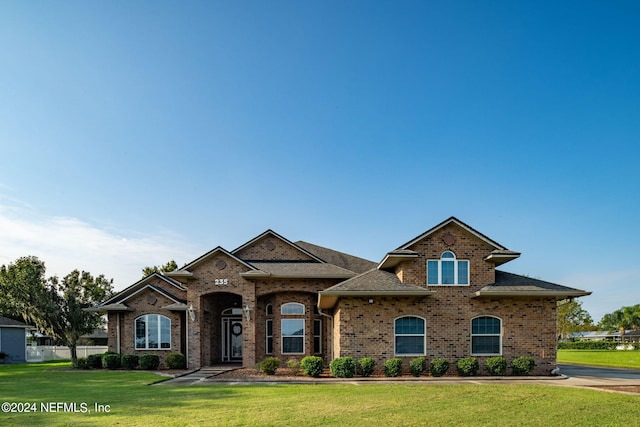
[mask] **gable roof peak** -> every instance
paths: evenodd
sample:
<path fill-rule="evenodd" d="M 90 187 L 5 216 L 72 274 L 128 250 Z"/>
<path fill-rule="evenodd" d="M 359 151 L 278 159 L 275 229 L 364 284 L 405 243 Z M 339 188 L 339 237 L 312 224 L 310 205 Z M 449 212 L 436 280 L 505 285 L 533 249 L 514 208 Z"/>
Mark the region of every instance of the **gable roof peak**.
<path fill-rule="evenodd" d="M 506 247 L 502 245 L 468 225 L 454 216 L 452 216 L 418 236 L 397 248 L 397 250 L 403 250 L 407 249 L 412 245 L 446 226 L 453 223 L 492 246 L 497 250 L 508 251 Z"/>
<path fill-rule="evenodd" d="M 314 254 L 310 252 L 304 248 L 296 244 L 277 233 L 271 229 L 267 229 L 266 231 L 255 237 L 232 251 L 230 252 L 234 255 L 265 237 L 270 236 L 281 241 L 287 245 L 292 247 L 298 251 L 313 259 L 315 261 L 322 263 L 326 263 L 325 261 Z"/>

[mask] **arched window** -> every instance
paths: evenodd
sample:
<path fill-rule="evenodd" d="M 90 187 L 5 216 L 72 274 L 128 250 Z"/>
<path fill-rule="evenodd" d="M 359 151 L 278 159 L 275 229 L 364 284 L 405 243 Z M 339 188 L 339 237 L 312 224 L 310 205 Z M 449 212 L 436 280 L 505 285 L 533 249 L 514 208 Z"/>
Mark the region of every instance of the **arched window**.
<path fill-rule="evenodd" d="M 413 316 L 406 316 L 395 319 L 394 325 L 395 347 L 395 354 L 404 356 L 415 355 L 425 355 L 426 340 L 425 327 L 425 319 Z"/>
<path fill-rule="evenodd" d="M 427 285 L 469 285 L 469 260 L 458 260 L 453 252 L 449 251 L 444 251 L 439 260 L 427 260 Z"/>
<path fill-rule="evenodd" d="M 480 316 L 472 319 L 471 336 L 472 349 L 471 350 L 472 355 L 476 356 L 485 355 L 501 355 L 502 353 L 501 343 L 502 331 L 501 319 L 493 316 Z"/>
<path fill-rule="evenodd" d="M 290 303 L 286 303 L 281 306 L 281 314 L 284 315 L 301 315 L 305 314 L 305 307 L 304 305 L 299 303 L 292 302 Z"/>
<path fill-rule="evenodd" d="M 273 307 L 271 303 L 267 304 L 265 308 L 266 314 L 267 315 L 272 315 L 273 313 Z"/>
<path fill-rule="evenodd" d="M 171 321 L 168 317 L 158 314 L 146 314 L 135 319 L 135 348 L 139 350 L 154 349 L 171 349 Z"/>
<path fill-rule="evenodd" d="M 295 318 L 285 318 L 281 319 L 281 336 L 282 354 L 305 354 L 305 320 L 302 318 Z M 305 306 L 299 303 L 292 302 L 286 303 L 281 306 L 281 314 L 284 316 L 291 316 L 304 315 L 305 311 Z"/>

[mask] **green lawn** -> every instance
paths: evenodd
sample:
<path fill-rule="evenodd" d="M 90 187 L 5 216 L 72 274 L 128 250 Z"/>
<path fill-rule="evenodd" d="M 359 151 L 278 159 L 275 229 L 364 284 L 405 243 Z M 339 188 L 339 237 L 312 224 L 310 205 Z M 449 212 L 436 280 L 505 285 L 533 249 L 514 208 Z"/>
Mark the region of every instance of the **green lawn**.
<path fill-rule="evenodd" d="M 640 369 L 640 351 L 636 350 L 558 350 L 557 359 L 558 363 L 563 363 L 578 364 L 594 366 L 603 366 L 625 368 L 631 368 Z"/>
<path fill-rule="evenodd" d="M 476 426 L 609 425 L 635 425 L 640 414 L 640 396 L 555 386 L 500 384 L 415 385 L 375 384 L 356 385 L 347 383 L 339 385 L 224 385 L 182 386 L 149 386 L 162 377 L 143 372 L 107 371 L 71 371 L 68 364 L 50 363 L 26 365 L 0 365 L 0 402 L 36 404 L 37 411 L 30 413 L 0 413 L 0 425 L 57 425 L 185 426 L 189 425 L 324 426 L 329 425 L 352 426 L 472 425 Z M 76 403 L 79 411 L 86 403 L 89 413 L 60 412 L 56 413 L 42 412 L 40 404 L 56 406 L 56 402 Z M 110 413 L 95 413 L 95 403 L 109 406 Z"/>

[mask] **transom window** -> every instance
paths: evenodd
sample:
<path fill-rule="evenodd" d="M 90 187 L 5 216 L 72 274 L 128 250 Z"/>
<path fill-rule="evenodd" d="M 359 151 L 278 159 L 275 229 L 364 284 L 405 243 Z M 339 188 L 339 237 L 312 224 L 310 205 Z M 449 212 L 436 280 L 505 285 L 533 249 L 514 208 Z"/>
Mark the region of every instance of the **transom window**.
<path fill-rule="evenodd" d="M 305 307 L 303 304 L 291 302 L 292 303 L 286 303 L 281 306 L 281 314 L 284 315 L 301 315 L 305 314 Z"/>
<path fill-rule="evenodd" d="M 439 260 L 427 260 L 427 285 L 469 285 L 469 260 L 458 260 L 453 252 L 449 251 L 444 251 Z"/>
<path fill-rule="evenodd" d="M 406 316 L 396 319 L 394 323 L 395 345 L 395 355 L 425 355 L 425 320 L 421 318 L 413 316 Z"/>
<path fill-rule="evenodd" d="M 482 316 L 472 319 L 472 330 L 471 334 L 472 350 L 472 355 L 501 355 L 501 319 L 491 316 Z"/>
<path fill-rule="evenodd" d="M 153 349 L 171 349 L 171 320 L 165 316 L 157 314 L 146 314 L 135 319 L 135 348 L 140 350 Z"/>

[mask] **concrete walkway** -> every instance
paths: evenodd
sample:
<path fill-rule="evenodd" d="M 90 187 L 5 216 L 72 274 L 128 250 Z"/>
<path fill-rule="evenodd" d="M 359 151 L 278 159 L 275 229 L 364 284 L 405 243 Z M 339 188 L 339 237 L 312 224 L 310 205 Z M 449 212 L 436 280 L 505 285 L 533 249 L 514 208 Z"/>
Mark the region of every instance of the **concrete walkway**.
<path fill-rule="evenodd" d="M 201 384 L 208 380 L 224 373 L 241 368 L 241 365 L 219 365 L 215 366 L 204 367 L 175 377 L 169 380 L 154 384 L 155 385 L 190 385 Z"/>

